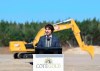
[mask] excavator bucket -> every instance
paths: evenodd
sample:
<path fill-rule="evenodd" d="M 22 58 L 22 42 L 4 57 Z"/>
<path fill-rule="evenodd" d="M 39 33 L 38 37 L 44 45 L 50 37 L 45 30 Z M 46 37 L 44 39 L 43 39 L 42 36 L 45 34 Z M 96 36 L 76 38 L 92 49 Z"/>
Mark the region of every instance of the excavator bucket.
<path fill-rule="evenodd" d="M 93 57 L 94 59 L 94 50 L 93 46 L 90 45 L 90 46 L 85 45 L 84 49 L 81 50 L 87 51 L 90 55 L 92 59 Z"/>

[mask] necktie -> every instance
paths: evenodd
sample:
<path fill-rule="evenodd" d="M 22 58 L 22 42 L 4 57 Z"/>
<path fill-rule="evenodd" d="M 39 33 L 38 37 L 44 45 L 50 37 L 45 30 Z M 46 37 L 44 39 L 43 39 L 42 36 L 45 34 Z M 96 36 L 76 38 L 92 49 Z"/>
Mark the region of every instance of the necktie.
<path fill-rule="evenodd" d="M 48 37 L 46 39 L 46 47 L 50 47 L 51 45 L 51 39 L 52 38 Z"/>

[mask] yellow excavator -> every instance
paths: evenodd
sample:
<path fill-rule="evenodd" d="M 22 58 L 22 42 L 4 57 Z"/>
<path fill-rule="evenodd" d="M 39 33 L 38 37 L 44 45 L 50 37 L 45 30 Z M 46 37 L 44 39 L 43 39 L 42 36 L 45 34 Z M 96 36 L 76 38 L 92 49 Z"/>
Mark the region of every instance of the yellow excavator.
<path fill-rule="evenodd" d="M 35 50 L 37 42 L 38 43 L 41 36 L 45 35 L 45 28 L 43 27 L 37 34 L 35 38 L 32 43 L 33 44 L 28 43 L 24 41 L 10 41 L 9 45 L 11 53 L 12 52 L 14 52 L 14 58 L 23 58 L 32 57 L 30 56 L 36 52 Z M 69 19 L 67 20 L 53 25 L 55 30 L 53 31 L 56 32 L 64 30 L 71 29 L 73 32 L 76 39 L 78 43 L 80 48 L 82 49 L 80 50 L 87 51 L 93 59 L 94 55 L 94 49 L 92 45 L 89 45 L 89 46 L 84 43 L 84 41 L 82 41 L 80 33 L 80 30 L 77 25 L 73 19 Z"/>

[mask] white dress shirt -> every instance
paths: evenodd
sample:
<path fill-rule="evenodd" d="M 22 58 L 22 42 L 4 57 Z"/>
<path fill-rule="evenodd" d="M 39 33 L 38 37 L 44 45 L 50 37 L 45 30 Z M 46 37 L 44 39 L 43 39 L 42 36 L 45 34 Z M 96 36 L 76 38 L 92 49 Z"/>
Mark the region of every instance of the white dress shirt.
<path fill-rule="evenodd" d="M 52 37 L 52 35 L 48 36 L 46 36 L 46 47 L 51 47 Z"/>

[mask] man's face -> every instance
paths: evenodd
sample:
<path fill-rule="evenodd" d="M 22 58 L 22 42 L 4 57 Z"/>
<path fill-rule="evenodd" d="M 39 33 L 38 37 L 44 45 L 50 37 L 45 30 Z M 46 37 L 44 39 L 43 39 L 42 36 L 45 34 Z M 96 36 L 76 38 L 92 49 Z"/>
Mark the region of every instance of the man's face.
<path fill-rule="evenodd" d="M 52 32 L 50 28 L 46 27 L 48 28 L 45 28 L 45 32 L 47 36 L 51 35 Z"/>

